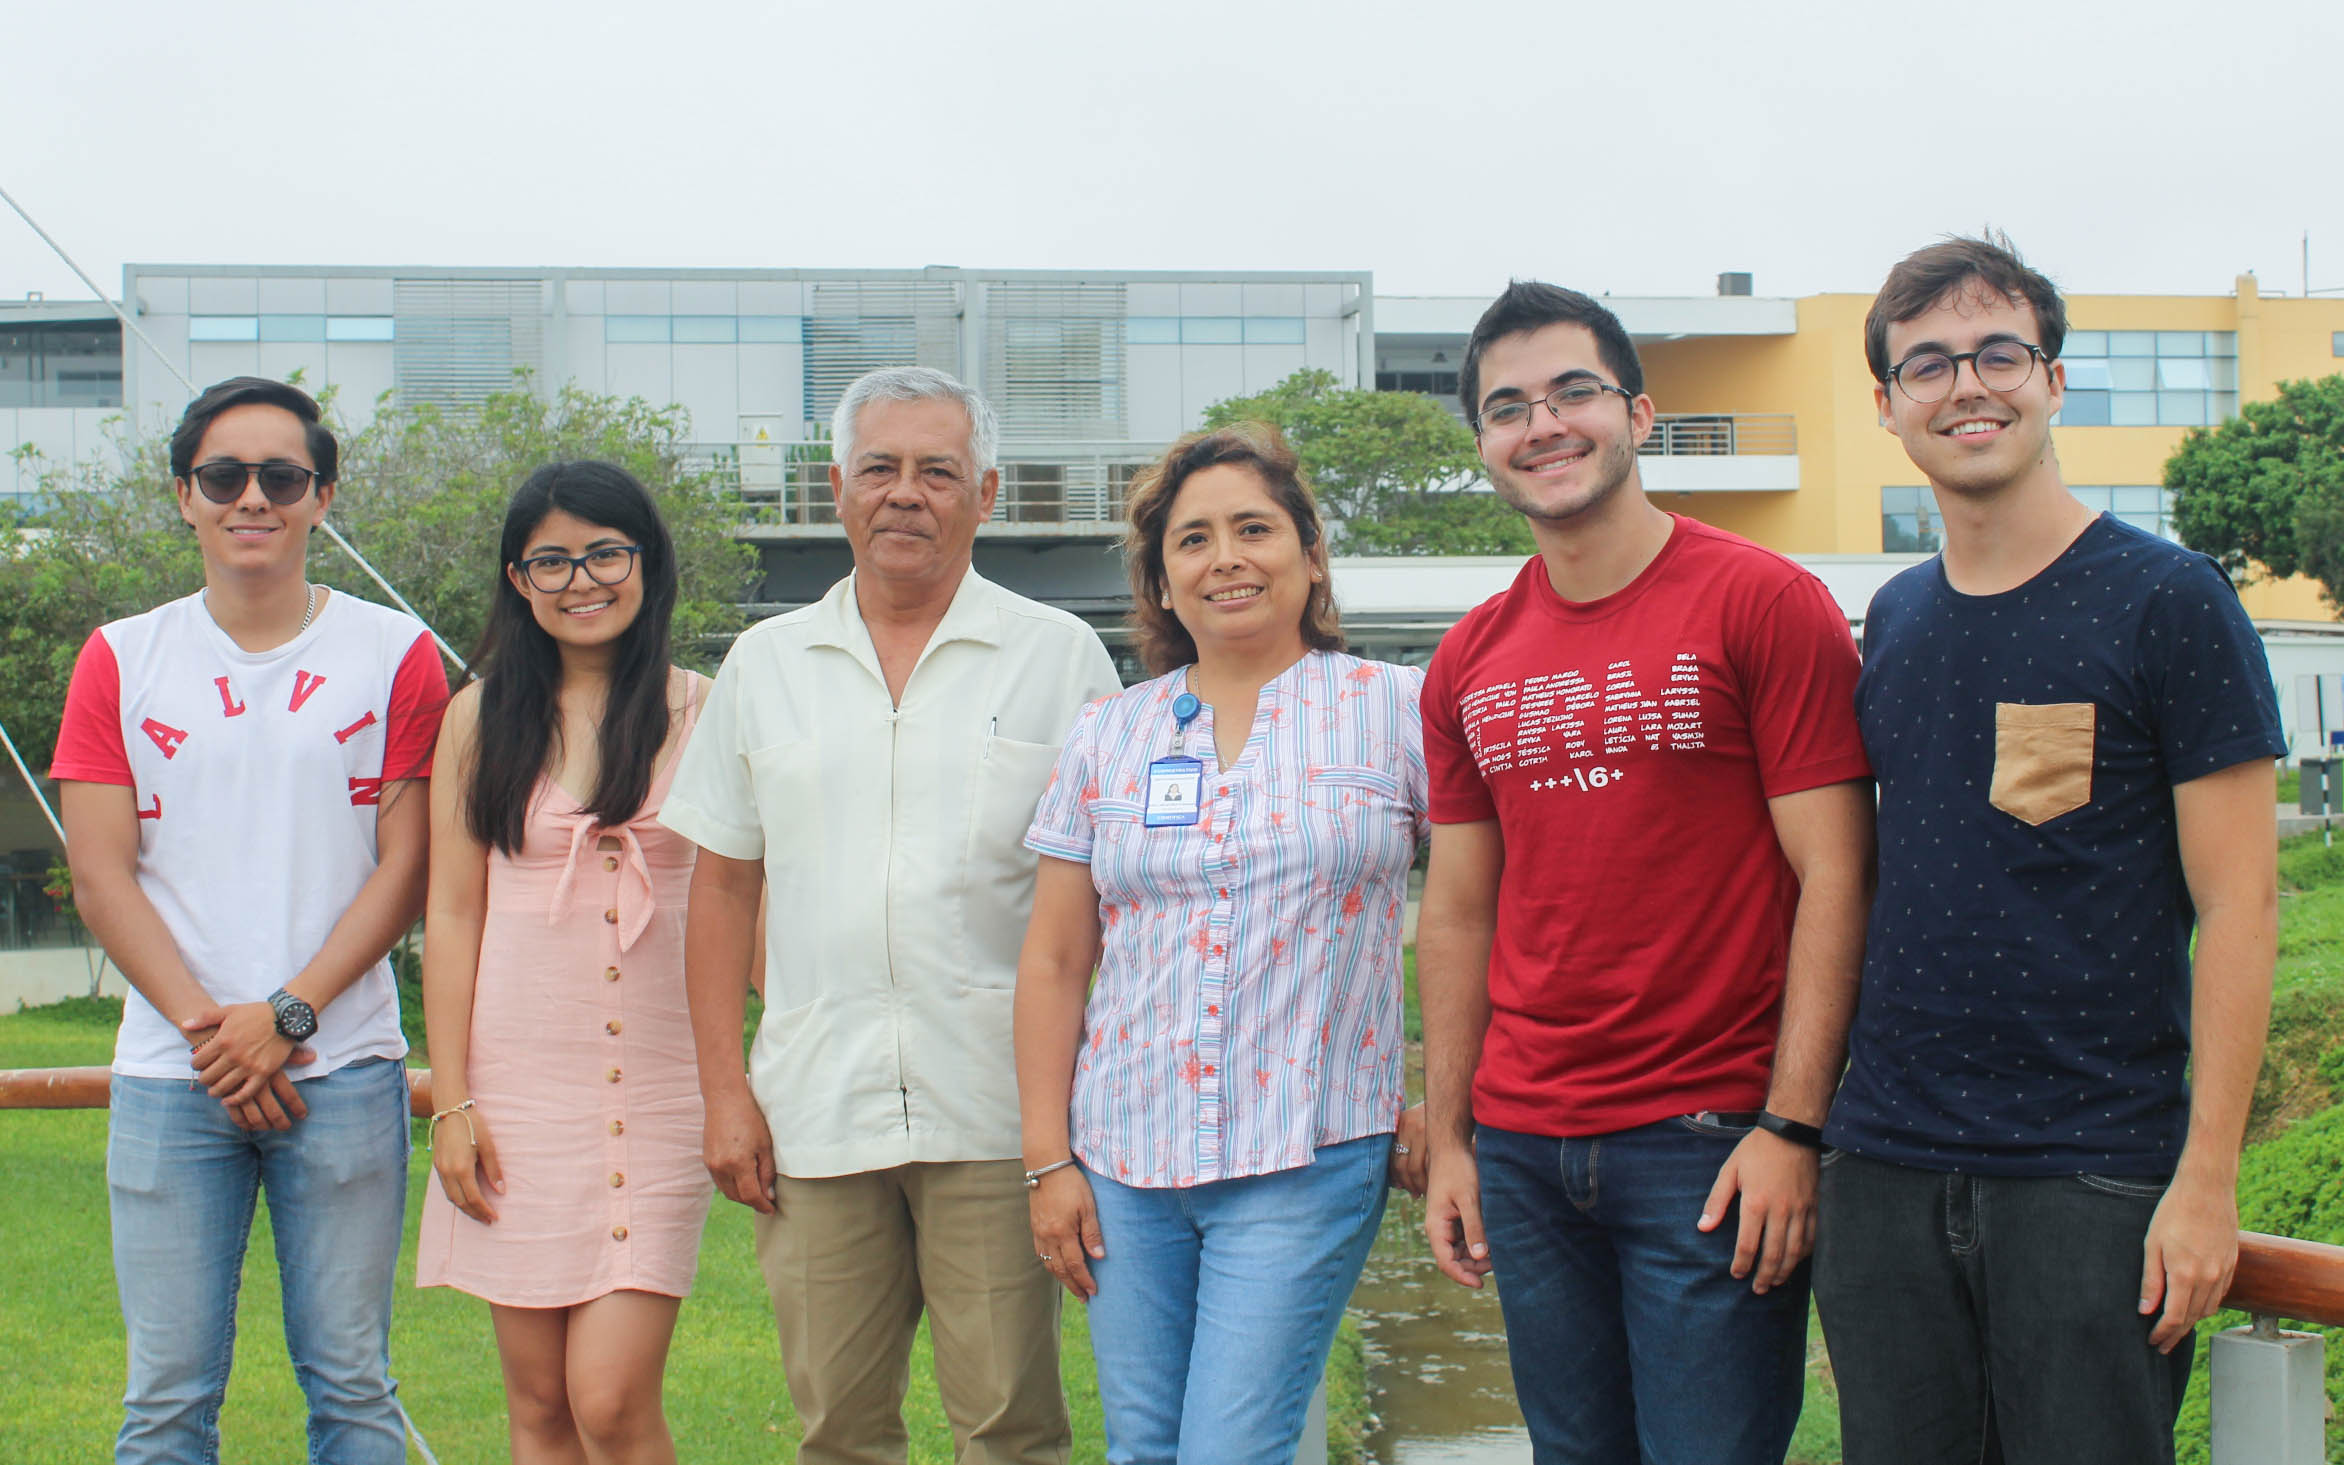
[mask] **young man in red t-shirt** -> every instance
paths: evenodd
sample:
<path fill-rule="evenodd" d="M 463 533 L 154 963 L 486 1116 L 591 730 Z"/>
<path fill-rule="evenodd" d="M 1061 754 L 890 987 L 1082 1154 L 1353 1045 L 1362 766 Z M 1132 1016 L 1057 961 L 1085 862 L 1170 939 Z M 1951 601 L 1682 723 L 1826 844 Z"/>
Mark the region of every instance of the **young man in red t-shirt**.
<path fill-rule="evenodd" d="M 97 629 L 82 650 L 70 685 L 54 763 L 79 909 L 131 986 L 112 1066 L 107 1170 L 113 1257 L 127 1340 L 127 1388 L 116 1462 L 215 1462 L 244 1260 L 257 1193 L 266 1192 L 281 1275 L 287 1345 L 309 1405 L 309 1458 L 345 1465 L 397 1465 L 406 1458 L 404 1425 L 388 1369 L 387 1332 L 405 1196 L 409 1124 L 398 999 L 386 953 L 421 911 L 427 860 L 427 778 L 447 681 L 427 631 L 412 618 L 306 581 L 306 544 L 334 498 L 339 448 L 310 396 L 287 383 L 241 377 L 211 387 L 189 406 L 169 445 L 179 509 L 203 554 L 203 590 Z"/>
<path fill-rule="evenodd" d="M 1466 345 L 1460 392 L 1494 490 L 1529 519 L 1539 550 L 1510 589 L 1468 614 L 1438 648 L 1422 698 L 1434 831 L 1417 947 L 1428 1065 L 1428 1239 L 1443 1271 L 1469 1287 L 1497 1268 L 1517 1388 L 1539 1461 L 1779 1465 L 1799 1411 L 1821 1125 L 1840 1067 L 1859 972 L 1872 843 L 1871 795 L 1852 703 L 1858 662 L 1844 616 L 1815 578 L 1772 551 L 1657 508 L 1644 494 L 1636 453 L 1655 421 L 1632 340 L 1605 306 L 1580 293 L 1517 281 L 1487 310 Z"/>

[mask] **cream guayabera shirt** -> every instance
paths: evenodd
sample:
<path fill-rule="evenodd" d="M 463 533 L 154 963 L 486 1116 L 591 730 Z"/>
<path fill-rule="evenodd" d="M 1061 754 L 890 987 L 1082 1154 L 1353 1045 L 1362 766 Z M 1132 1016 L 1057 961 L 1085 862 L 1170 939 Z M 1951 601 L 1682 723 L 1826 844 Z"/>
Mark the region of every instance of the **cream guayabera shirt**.
<path fill-rule="evenodd" d="M 1012 1046 L 1012 993 L 1038 858 L 1021 844 L 1062 742 L 1082 706 L 1120 687 L 1097 635 L 1074 616 L 1004 591 L 970 570 L 893 706 L 848 577 L 816 604 L 754 625 L 739 638 L 720 670 L 660 814 L 661 823 L 729 859 L 762 859 L 768 884 L 766 1008 L 750 1055 L 751 1084 L 770 1127 L 781 1174 L 813 1179 L 917 1163 L 1017 1157 L 1021 1142 Z"/>

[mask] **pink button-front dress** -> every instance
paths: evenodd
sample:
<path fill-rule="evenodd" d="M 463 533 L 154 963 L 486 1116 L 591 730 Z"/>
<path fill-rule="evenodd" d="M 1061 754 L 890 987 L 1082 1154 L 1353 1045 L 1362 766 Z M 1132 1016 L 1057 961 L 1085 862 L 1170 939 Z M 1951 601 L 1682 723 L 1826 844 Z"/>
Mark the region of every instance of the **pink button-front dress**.
<path fill-rule="evenodd" d="M 536 786 L 519 856 L 490 851 L 485 919 L 470 1033 L 469 1091 L 495 1142 L 507 1189 L 488 1195 L 498 1220 L 486 1225 L 458 1212 L 433 1176 L 427 1184 L 418 1245 L 418 1286 L 451 1286 L 503 1305 L 569 1307 L 623 1288 L 682 1297 L 689 1292 L 712 1187 L 702 1162 L 703 1113 L 683 986 L 686 897 L 697 847 L 656 823 L 656 813 L 698 712 L 695 704 L 639 815 L 624 825 L 605 830 L 548 777 Z"/>

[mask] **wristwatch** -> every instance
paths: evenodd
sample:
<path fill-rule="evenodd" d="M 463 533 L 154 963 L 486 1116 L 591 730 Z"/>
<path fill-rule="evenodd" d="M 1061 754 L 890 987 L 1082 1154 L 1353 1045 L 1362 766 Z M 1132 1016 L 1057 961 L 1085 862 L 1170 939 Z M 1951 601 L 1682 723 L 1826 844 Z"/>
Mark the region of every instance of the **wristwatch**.
<path fill-rule="evenodd" d="M 315 1034 L 318 1024 L 315 1009 L 307 1002 L 280 988 L 267 999 L 275 1014 L 275 1030 L 282 1036 L 297 1043 L 305 1041 Z"/>
<path fill-rule="evenodd" d="M 1755 1125 L 1793 1143 L 1815 1150 L 1826 1148 L 1821 1130 L 1814 1126 L 1785 1118 L 1768 1111 L 1760 1111 L 1754 1121 Z"/>

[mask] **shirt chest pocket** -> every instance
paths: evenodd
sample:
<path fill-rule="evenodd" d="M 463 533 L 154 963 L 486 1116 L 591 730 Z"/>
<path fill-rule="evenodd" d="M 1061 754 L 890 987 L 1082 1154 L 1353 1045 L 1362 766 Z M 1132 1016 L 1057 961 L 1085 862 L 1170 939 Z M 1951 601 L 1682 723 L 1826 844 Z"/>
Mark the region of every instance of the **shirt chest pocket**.
<path fill-rule="evenodd" d="M 1387 866 L 1404 867 L 1413 855 L 1409 812 L 1405 805 L 1398 775 L 1365 765 L 1325 765 L 1309 769 L 1303 801 L 1303 822 L 1315 854 L 1313 876 L 1323 878 L 1332 888 L 1347 890 L 1365 880 L 1388 873 Z"/>
<path fill-rule="evenodd" d="M 1992 806 L 2031 826 L 2041 825 L 2090 802 L 2095 748 L 2096 708 L 2092 702 L 2047 704 L 1996 703 L 1995 710 L 1995 753 L 1990 791 Z"/>

